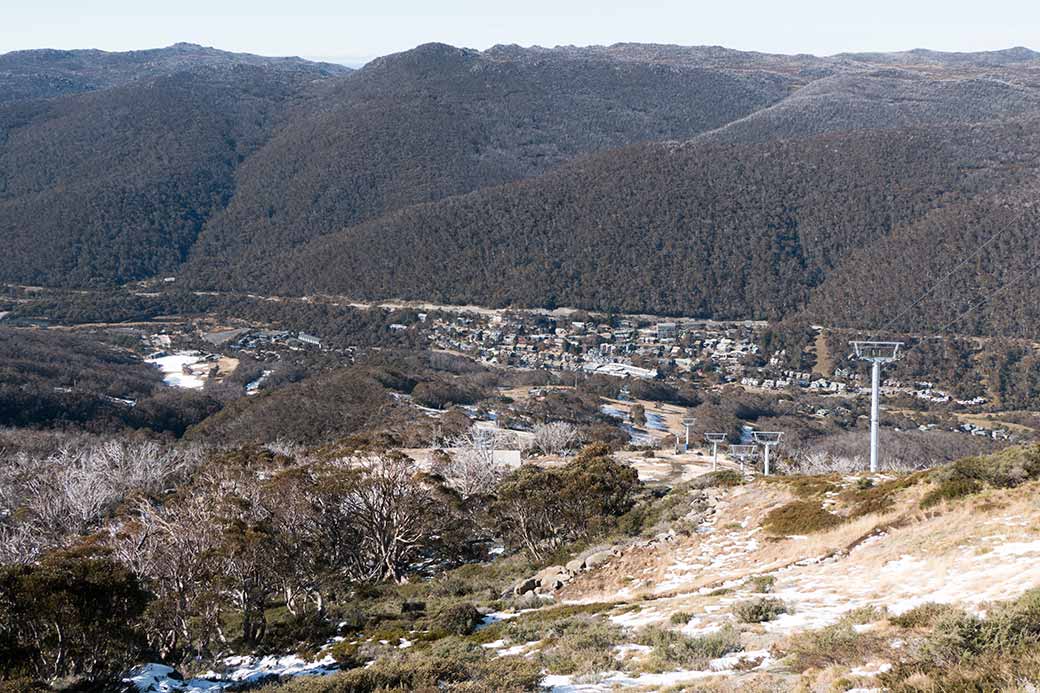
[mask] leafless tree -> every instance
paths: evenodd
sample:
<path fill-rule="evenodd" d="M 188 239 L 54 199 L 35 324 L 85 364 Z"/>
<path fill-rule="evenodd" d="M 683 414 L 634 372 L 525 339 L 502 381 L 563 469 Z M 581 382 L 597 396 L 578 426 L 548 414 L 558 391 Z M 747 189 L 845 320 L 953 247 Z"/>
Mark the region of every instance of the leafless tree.
<path fill-rule="evenodd" d="M 202 453 L 196 448 L 170 447 L 154 442 L 107 441 L 90 445 L 75 441 L 63 446 L 48 456 L 42 458 L 19 454 L 0 462 L 0 522 L 28 526 L 36 536 L 35 550 L 62 545 L 74 537 L 97 528 L 102 518 L 131 492 L 158 493 L 184 478 L 199 462 Z M 0 542 L 23 536 L 22 532 L 4 532 Z M 11 547 L 0 548 L 0 553 L 12 553 Z"/>
<path fill-rule="evenodd" d="M 137 500 L 131 520 L 110 528 L 110 544 L 114 555 L 150 586 L 157 598 L 152 610 L 153 618 L 149 631 L 153 646 L 164 656 L 182 650 L 207 652 L 214 637 L 224 639 L 219 627 L 219 603 L 215 598 L 215 580 L 221 568 L 218 561 L 221 538 L 214 509 L 216 498 L 206 492 L 197 492 L 162 505 L 155 505 L 144 499 Z"/>
<path fill-rule="evenodd" d="M 572 449 L 578 441 L 578 434 L 575 426 L 565 422 L 553 422 L 549 423 L 536 425 L 533 430 L 534 445 L 547 455 L 561 455 Z"/>
<path fill-rule="evenodd" d="M 354 574 L 358 578 L 371 581 L 386 579 L 401 580 L 412 563 L 420 557 L 423 550 L 439 532 L 447 516 L 438 505 L 434 495 L 421 478 L 412 460 L 400 454 L 389 454 L 361 461 L 362 473 L 355 487 L 346 494 L 342 502 L 352 525 L 358 529 L 359 544 Z"/>
<path fill-rule="evenodd" d="M 507 449 L 517 449 L 517 440 L 514 434 L 474 426 L 465 434 L 448 439 L 447 446 L 449 450 L 448 458 L 434 469 L 465 499 L 489 494 L 508 470 L 502 466 L 495 463 L 494 454 L 496 450 Z"/>

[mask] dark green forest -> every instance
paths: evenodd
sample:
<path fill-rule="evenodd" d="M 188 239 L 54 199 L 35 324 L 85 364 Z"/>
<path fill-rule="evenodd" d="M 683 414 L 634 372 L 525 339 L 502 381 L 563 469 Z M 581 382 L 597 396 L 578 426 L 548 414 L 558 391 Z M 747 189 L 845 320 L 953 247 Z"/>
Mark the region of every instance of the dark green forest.
<path fill-rule="evenodd" d="M 1037 214 L 1026 205 L 1036 180 L 1037 121 L 948 129 L 880 130 L 758 145 L 644 145 L 583 160 L 540 178 L 406 210 L 325 238 L 297 251 L 292 261 L 262 271 L 274 291 L 346 294 L 363 298 L 394 296 L 491 305 L 564 306 L 709 317 L 779 319 L 809 308 L 810 318 L 829 324 L 880 327 L 965 257 L 970 256 L 999 229 L 1002 234 L 940 292 L 889 327 L 908 331 L 941 327 L 981 296 L 977 287 L 998 288 L 1018 278 L 1021 285 L 1001 297 L 1001 312 L 979 311 L 957 327 L 960 331 L 1025 335 L 1036 328 L 1035 302 L 1020 299 L 1040 289 L 1026 271 L 1035 254 Z"/>
<path fill-rule="evenodd" d="M 430 44 L 376 60 L 356 72 L 293 59 L 265 59 L 187 46 L 128 54 L 46 51 L 0 55 L 8 95 L 0 107 L 0 233 L 7 241 L 0 281 L 68 287 L 107 286 L 175 274 L 194 288 L 293 294 L 330 293 L 361 299 L 401 297 L 505 306 L 562 306 L 726 318 L 805 318 L 843 326 L 1029 336 L 1037 326 L 1030 257 L 1034 255 L 1038 93 L 1034 57 L 1027 50 L 974 54 L 906 53 L 819 58 L 628 44 L 596 48 L 528 49 L 503 45 L 483 52 Z M 942 291 L 905 313 L 904 306 L 954 267 L 959 269 Z"/>

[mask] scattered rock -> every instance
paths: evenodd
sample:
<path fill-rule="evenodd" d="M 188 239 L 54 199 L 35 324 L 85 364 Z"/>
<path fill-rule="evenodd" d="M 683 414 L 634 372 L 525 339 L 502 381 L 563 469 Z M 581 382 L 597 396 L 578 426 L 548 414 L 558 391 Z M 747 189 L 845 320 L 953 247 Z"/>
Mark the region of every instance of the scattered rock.
<path fill-rule="evenodd" d="M 533 592 L 539 585 L 539 581 L 535 578 L 529 578 L 520 581 L 513 589 L 513 594 L 518 596 L 529 592 Z"/>

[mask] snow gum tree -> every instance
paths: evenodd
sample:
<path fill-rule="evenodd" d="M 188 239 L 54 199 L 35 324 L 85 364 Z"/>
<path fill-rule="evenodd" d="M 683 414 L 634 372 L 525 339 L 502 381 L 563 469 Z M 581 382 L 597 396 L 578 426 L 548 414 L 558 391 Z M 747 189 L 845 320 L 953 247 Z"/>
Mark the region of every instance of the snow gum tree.
<path fill-rule="evenodd" d="M 543 469 L 532 466 L 524 466 L 502 481 L 490 510 L 497 530 L 508 546 L 525 550 L 534 560 L 541 560 L 565 543 L 592 536 L 603 529 L 612 519 L 628 511 L 632 506 L 639 483 L 636 471 L 629 466 L 611 459 L 606 445 L 594 445 L 587 448 L 563 468 Z"/>
<path fill-rule="evenodd" d="M 0 674 L 29 676 L 42 679 L 82 675 L 96 680 L 111 677 L 135 660 L 142 652 L 144 644 L 139 625 L 149 597 L 133 573 L 120 563 L 104 557 L 61 552 L 48 554 L 35 564 L 10 566 L 0 569 Z"/>

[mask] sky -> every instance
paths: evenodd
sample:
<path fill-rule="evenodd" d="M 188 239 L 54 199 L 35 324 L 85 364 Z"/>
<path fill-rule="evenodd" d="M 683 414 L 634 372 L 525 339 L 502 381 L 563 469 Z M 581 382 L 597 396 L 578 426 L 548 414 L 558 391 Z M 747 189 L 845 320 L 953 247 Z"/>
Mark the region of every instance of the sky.
<path fill-rule="evenodd" d="M 234 51 L 270 55 L 291 55 L 358 65 L 372 58 L 434 41 L 478 49 L 506 43 L 547 46 L 638 42 L 720 46 L 765 52 L 828 55 L 841 52 L 906 50 L 917 47 L 954 51 L 991 50 L 1023 45 L 1040 51 L 1040 3 L 1036 0 L 875 0 L 856 2 L 837 0 L 643 0 L 639 2 L 571 0 L 376 0 L 362 4 L 352 0 L 4 0 L 0 16 L 0 52 L 36 48 L 95 48 L 117 51 L 159 47 L 183 41 Z"/>

